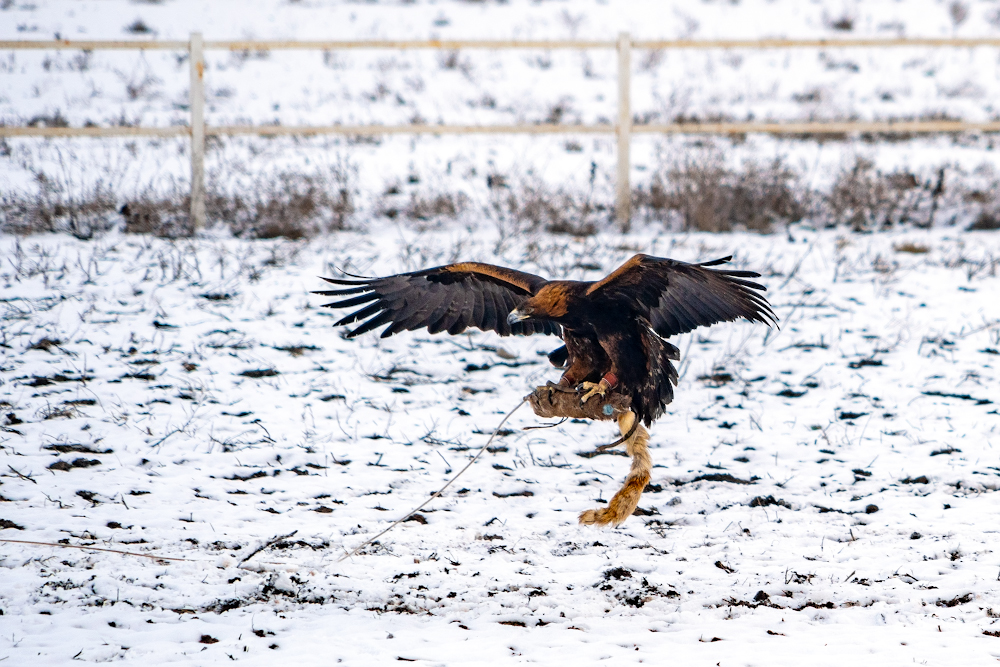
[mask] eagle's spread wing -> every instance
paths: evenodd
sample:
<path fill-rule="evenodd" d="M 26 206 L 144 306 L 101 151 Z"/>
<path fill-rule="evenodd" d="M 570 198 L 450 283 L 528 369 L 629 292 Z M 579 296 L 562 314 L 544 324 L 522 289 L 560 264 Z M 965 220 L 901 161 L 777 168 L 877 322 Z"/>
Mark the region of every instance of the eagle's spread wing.
<path fill-rule="evenodd" d="M 326 296 L 353 296 L 323 305 L 333 308 L 363 307 L 339 320 L 335 325 L 345 325 L 361 321 L 347 336 L 353 337 L 387 324 L 380 336 L 387 337 L 401 331 L 427 327 L 430 333 L 445 331 L 451 334 L 461 333 L 471 326 L 485 331 L 492 330 L 503 336 L 539 333 L 560 335 L 560 327 L 554 323 L 542 321 L 525 321 L 509 325 L 507 316 L 548 281 L 539 276 L 483 263 L 465 262 L 415 272 L 379 278 L 338 279 L 321 278 L 327 282 L 344 287 L 335 290 L 314 292 Z"/>
<path fill-rule="evenodd" d="M 590 286 L 587 293 L 599 301 L 607 299 L 618 304 L 626 304 L 639 313 L 646 314 L 656 333 L 665 338 L 722 321 L 732 321 L 741 317 L 770 325 L 777 324 L 777 318 L 762 293 L 767 287 L 745 279 L 760 277 L 756 272 L 708 268 L 729 262 L 731 256 L 707 262 L 692 264 L 640 254 L 635 256 L 602 280 Z"/>

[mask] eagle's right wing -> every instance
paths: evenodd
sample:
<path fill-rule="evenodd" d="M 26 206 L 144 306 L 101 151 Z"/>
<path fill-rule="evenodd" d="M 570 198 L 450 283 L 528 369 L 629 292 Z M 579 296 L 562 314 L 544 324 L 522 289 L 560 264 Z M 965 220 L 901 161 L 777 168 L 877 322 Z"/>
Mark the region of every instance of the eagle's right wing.
<path fill-rule="evenodd" d="M 336 326 L 362 322 L 347 335 L 353 337 L 387 324 L 380 336 L 387 337 L 401 331 L 426 327 L 430 333 L 445 331 L 456 335 L 471 327 L 496 332 L 502 336 L 540 333 L 560 335 L 562 329 L 555 323 L 529 320 L 509 325 L 507 316 L 548 281 L 535 275 L 493 265 L 473 262 L 464 262 L 384 278 L 322 279 L 342 288 L 313 293 L 328 296 L 349 297 L 323 306 L 334 308 L 362 307 L 336 322 Z"/>
<path fill-rule="evenodd" d="M 757 272 L 710 268 L 729 262 L 730 257 L 694 264 L 640 254 L 635 256 L 602 280 L 592 284 L 586 293 L 598 300 L 605 300 L 647 316 L 657 334 L 666 337 L 688 332 L 697 327 L 744 318 L 771 326 L 777 324 L 777 318 L 763 294 L 767 287 L 746 279 L 760 277 Z"/>

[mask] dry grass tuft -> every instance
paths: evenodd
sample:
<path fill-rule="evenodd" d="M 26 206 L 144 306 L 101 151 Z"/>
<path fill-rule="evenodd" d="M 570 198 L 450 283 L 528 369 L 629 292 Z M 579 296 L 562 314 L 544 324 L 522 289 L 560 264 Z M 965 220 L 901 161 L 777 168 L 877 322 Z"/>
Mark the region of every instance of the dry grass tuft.
<path fill-rule="evenodd" d="M 677 225 L 684 230 L 721 232 L 739 228 L 768 233 L 777 223 L 797 221 L 806 214 L 808 197 L 803 188 L 799 187 L 797 175 L 779 159 L 764 165 L 748 161 L 740 171 L 726 166 L 720 152 L 711 150 L 692 153 L 671 161 L 655 175 L 648 190 L 640 188 L 634 196 L 635 207 L 648 219 Z"/>
<path fill-rule="evenodd" d="M 911 242 L 901 242 L 903 243 L 894 244 L 893 249 L 897 252 L 915 254 L 926 254 L 930 252 L 930 248 L 927 246 L 922 244 Z"/>
<path fill-rule="evenodd" d="M 554 188 L 537 179 L 522 181 L 508 186 L 509 179 L 501 175 L 493 174 L 488 177 L 489 195 L 486 213 L 498 226 L 513 233 L 521 231 L 535 232 L 543 230 L 552 233 L 580 236 L 589 236 L 610 225 L 613 213 L 611 204 L 595 197 L 593 187 L 594 171 L 592 167 L 591 185 L 586 192 L 577 192 L 561 187 Z"/>
<path fill-rule="evenodd" d="M 994 206 L 980 211 L 973 223 L 967 229 L 970 231 L 991 231 L 1000 230 L 1000 212 Z"/>
<path fill-rule="evenodd" d="M 57 147 L 40 157 L 22 151 L 18 156 L 24 169 L 34 177 L 26 188 L 0 192 L 0 232 L 19 234 L 67 232 L 83 240 L 116 228 L 131 233 L 173 238 L 192 235 L 188 184 L 160 178 L 159 185 L 138 185 L 134 182 L 137 156 L 134 144 L 126 143 L 123 150 L 109 147 L 98 166 L 93 164 L 93 157 L 66 146 Z M 225 162 L 217 158 L 215 170 L 207 175 L 206 209 L 208 226 L 225 224 L 236 237 L 301 239 L 323 232 L 347 228 L 355 211 L 354 170 L 345 160 L 311 169 L 308 173 L 290 170 L 251 174 L 244 163 L 233 160 Z M 37 120 L 47 125 L 57 121 L 49 118 Z"/>
<path fill-rule="evenodd" d="M 311 174 L 303 174 L 289 171 L 280 172 L 272 177 L 259 177 L 251 193 L 228 194 L 217 191 L 210 194 L 207 205 L 209 219 L 227 224 L 235 236 L 254 238 L 282 238 L 296 239 L 307 238 L 324 231 L 345 229 L 355 209 L 346 172 L 335 166 L 324 171 Z"/>
<path fill-rule="evenodd" d="M 648 183 L 633 189 L 634 218 L 676 230 L 715 232 L 747 230 L 765 233 L 800 220 L 812 226 L 870 232 L 902 225 L 923 228 L 960 225 L 969 230 L 1000 230 L 1000 177 L 985 165 L 969 173 L 951 164 L 918 174 L 906 170 L 882 171 L 870 160 L 858 157 L 841 169 L 826 192 L 810 188 L 801 173 L 779 158 L 765 163 L 750 160 L 734 166 L 718 145 L 699 145 L 664 158 Z M 130 233 L 175 238 L 191 235 L 187 183 L 174 181 L 123 194 L 135 161 L 128 151 L 110 152 L 98 170 L 70 150 L 57 149 L 48 157 L 44 168 L 26 160 L 24 168 L 34 176 L 29 187 L 0 193 L 0 233 L 26 234 L 64 231 L 85 240 L 116 227 Z M 427 188 L 416 173 L 389 186 L 364 209 L 369 216 L 410 222 L 419 228 L 472 216 L 492 223 L 500 233 L 498 248 L 521 234 L 543 232 L 586 237 L 614 227 L 612 181 L 592 161 L 585 185 L 550 184 L 534 175 L 487 174 L 483 190 Z M 359 205 L 356 169 L 345 160 L 304 173 L 290 168 L 263 174 L 250 172 L 245 160 L 220 157 L 208 177 L 207 214 L 209 226 L 224 225 L 237 237 L 301 239 L 351 227 Z M 897 252 L 921 253 L 918 245 L 896 247 Z"/>
<path fill-rule="evenodd" d="M 148 234 L 168 238 L 178 238 L 190 235 L 192 231 L 189 217 L 190 199 L 188 195 L 176 195 L 172 197 L 158 197 L 152 193 L 145 193 L 122 204 L 119 212 L 124 220 L 124 232 L 135 234 Z"/>
<path fill-rule="evenodd" d="M 0 196 L 0 231 L 22 235 L 49 232 L 67 232 L 81 239 L 88 239 L 117 225 L 116 201 L 108 184 L 101 181 L 83 190 L 74 190 L 51 178 L 44 171 L 35 174 L 36 191 L 32 193 L 5 193 Z"/>
<path fill-rule="evenodd" d="M 913 173 L 906 171 L 881 172 L 869 159 L 857 158 L 852 166 L 842 170 L 817 216 L 827 227 L 849 225 L 854 232 L 871 231 L 908 223 L 923 228 L 932 227 L 941 197 L 945 191 L 943 167 L 938 171 L 937 178 L 921 182 Z"/>
<path fill-rule="evenodd" d="M 408 200 L 404 200 L 399 186 L 390 186 L 376 204 L 375 214 L 380 217 L 384 217 L 394 220 L 401 217 L 411 221 L 422 222 L 429 222 L 444 218 L 455 219 L 469 207 L 469 197 L 463 193 L 438 193 L 428 194 L 416 192 L 410 192 Z"/>

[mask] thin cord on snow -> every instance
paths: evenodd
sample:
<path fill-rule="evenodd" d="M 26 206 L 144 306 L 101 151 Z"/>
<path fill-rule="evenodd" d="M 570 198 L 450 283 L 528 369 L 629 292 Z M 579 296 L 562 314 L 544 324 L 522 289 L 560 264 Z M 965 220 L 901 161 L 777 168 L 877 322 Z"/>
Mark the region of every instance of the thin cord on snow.
<path fill-rule="evenodd" d="M 35 541 L 11 539 L 0 539 L 0 542 L 54 547 L 106 552 L 152 559 L 162 561 L 173 561 L 196 562 L 191 559 L 175 557 L 170 557 L 148 554 L 119 550 L 103 548 L 92 546 L 74 545 Z"/>
<path fill-rule="evenodd" d="M 339 562 L 353 556 L 401 523 L 405 521 L 432 501 L 437 498 L 460 476 L 473 465 L 480 456 L 491 444 L 503 426 L 508 420 L 527 400 L 527 396 L 503 418 L 487 441 L 472 459 L 450 480 L 439 490 L 419 506 L 381 532 L 338 560 Z M 9 543 L 104 552 L 170 562 L 209 562 L 199 559 L 194 559 L 162 556 L 93 546 L 64 544 L 40 541 L 9 539 L 0 538 L 0 543 Z M 295 535 L 297 530 L 287 535 L 278 536 L 266 542 L 239 563 L 239 568 L 254 556 L 280 541 Z M 265 561 L 269 564 L 280 565 L 289 565 L 285 563 Z"/>
<path fill-rule="evenodd" d="M 199 563 L 207 565 L 214 562 L 206 559 L 196 559 L 164 556 L 83 545 L 75 545 L 40 541 L 9 539 L 0 539 L 0 543 L 10 543 L 37 546 L 105 552 L 128 556 L 132 556 L 167 562 L 186 562 Z M 272 565 L 278 565 L 286 567 L 301 567 L 289 563 L 272 561 L 257 561 Z M 276 538 L 257 551 L 253 555 L 279 541 L 282 538 Z M 241 566 L 250 558 L 246 558 L 236 566 L 245 569 Z"/>
<path fill-rule="evenodd" d="M 506 421 L 529 399 L 525 397 L 503 418 L 487 441 L 470 461 L 440 489 L 421 504 L 401 518 L 394 522 L 384 530 L 375 536 L 369 539 L 349 553 L 339 558 L 337 562 L 341 562 L 357 554 L 363 549 L 370 545 L 401 523 L 405 521 L 438 497 L 459 477 L 470 468 L 493 441 Z"/>

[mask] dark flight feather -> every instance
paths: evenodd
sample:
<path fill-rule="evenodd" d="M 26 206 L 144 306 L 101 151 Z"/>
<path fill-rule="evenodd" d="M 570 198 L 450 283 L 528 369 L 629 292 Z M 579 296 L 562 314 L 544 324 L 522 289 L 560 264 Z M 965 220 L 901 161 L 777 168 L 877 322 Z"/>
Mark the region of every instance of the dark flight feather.
<path fill-rule="evenodd" d="M 471 326 L 503 335 L 541 333 L 559 335 L 560 327 L 553 323 L 518 323 L 511 325 L 506 321 L 510 313 L 548 281 L 536 275 L 486 264 L 468 262 L 381 278 L 322 278 L 339 288 L 315 292 L 321 295 L 346 298 L 324 305 L 333 308 L 364 307 L 338 320 L 336 326 L 362 322 L 347 335 L 353 337 L 389 323 L 382 336 L 425 327 L 432 333 L 443 331 L 460 333 Z"/>
<path fill-rule="evenodd" d="M 743 279 L 760 277 L 756 272 L 708 268 L 729 262 L 730 257 L 694 264 L 643 255 L 636 255 L 606 278 L 591 285 L 586 293 L 599 300 L 627 304 L 640 313 L 644 310 L 654 324 L 656 333 L 665 338 L 690 331 L 697 327 L 742 318 L 770 325 L 777 323 L 777 319 L 766 300 L 758 293 L 767 289 L 763 285 Z"/>

